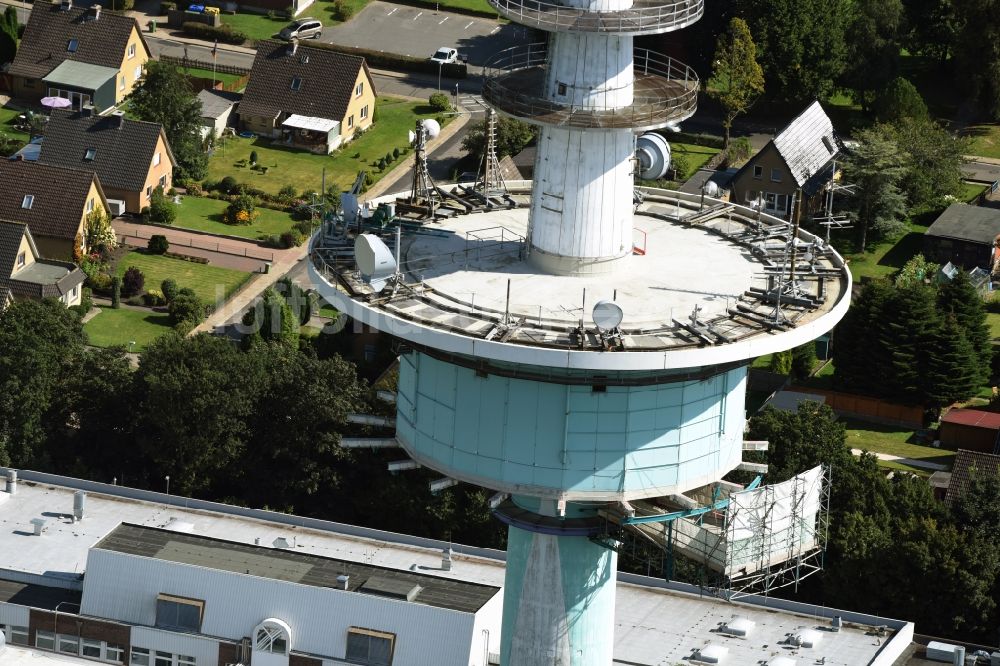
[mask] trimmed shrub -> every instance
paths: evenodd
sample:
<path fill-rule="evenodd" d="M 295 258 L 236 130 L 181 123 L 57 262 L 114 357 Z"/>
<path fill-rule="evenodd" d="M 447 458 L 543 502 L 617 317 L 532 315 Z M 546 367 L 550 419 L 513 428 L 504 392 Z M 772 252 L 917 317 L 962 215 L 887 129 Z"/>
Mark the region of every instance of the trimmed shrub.
<path fill-rule="evenodd" d="M 111 290 L 112 308 L 117 309 L 120 307 L 121 290 L 121 279 L 116 275 L 111 277 Z"/>
<path fill-rule="evenodd" d="M 178 287 L 176 281 L 170 277 L 162 281 L 160 287 L 161 292 L 168 303 L 174 300 L 178 293 Z"/>
<path fill-rule="evenodd" d="M 106 272 L 102 271 L 98 271 L 88 276 L 86 283 L 94 290 L 103 293 L 109 293 L 112 287 L 112 277 Z"/>
<path fill-rule="evenodd" d="M 143 294 L 142 298 L 144 305 L 151 307 L 166 305 L 166 300 L 162 292 L 155 290 L 148 290 Z"/>
<path fill-rule="evenodd" d="M 258 162 L 258 156 L 257 152 L 254 150 L 250 152 L 249 159 L 249 163 L 252 165 L 256 165 Z"/>
<path fill-rule="evenodd" d="M 341 22 L 347 22 L 353 15 L 354 11 L 352 6 L 343 0 L 336 0 L 331 10 L 331 14 L 334 19 Z"/>
<path fill-rule="evenodd" d="M 256 199 L 245 191 L 242 191 L 233 198 L 225 213 L 225 220 L 228 224 L 245 226 L 252 224 L 259 214 L 256 210 Z"/>
<path fill-rule="evenodd" d="M 242 45 L 249 37 L 244 33 L 234 30 L 226 24 L 216 27 L 198 22 L 184 22 L 181 27 L 182 32 L 190 36 L 209 41 L 217 40 L 226 44 Z"/>
<path fill-rule="evenodd" d="M 392 152 L 394 158 L 398 159 L 401 153 L 399 148 L 394 148 Z"/>
<path fill-rule="evenodd" d="M 202 196 L 204 192 L 201 185 L 195 181 L 191 181 L 185 188 L 188 194 L 192 196 Z"/>
<path fill-rule="evenodd" d="M 238 189 L 238 184 L 235 178 L 231 176 L 226 176 L 215 185 L 216 189 L 227 194 L 233 193 Z"/>
<path fill-rule="evenodd" d="M 163 254 L 167 252 L 169 248 L 169 242 L 164 234 L 155 234 L 148 240 L 147 249 L 151 254 Z"/>
<path fill-rule="evenodd" d="M 168 310 L 170 325 L 176 328 L 188 321 L 196 325 L 205 317 L 205 310 L 204 306 L 198 298 L 192 294 L 180 293 L 169 303 Z"/>
<path fill-rule="evenodd" d="M 447 112 L 451 110 L 451 103 L 448 95 L 440 92 L 429 95 L 429 103 L 432 109 L 436 112 Z"/>
<path fill-rule="evenodd" d="M 122 277 L 121 284 L 121 294 L 126 297 L 134 296 L 142 293 L 144 285 L 144 276 L 141 270 L 133 266 L 129 266 Z"/>
<path fill-rule="evenodd" d="M 167 225 L 172 224 L 176 217 L 176 211 L 175 207 L 172 203 L 165 195 L 162 187 L 158 186 L 153 192 L 151 196 L 147 217 L 148 221 L 154 224 L 160 224 Z"/>

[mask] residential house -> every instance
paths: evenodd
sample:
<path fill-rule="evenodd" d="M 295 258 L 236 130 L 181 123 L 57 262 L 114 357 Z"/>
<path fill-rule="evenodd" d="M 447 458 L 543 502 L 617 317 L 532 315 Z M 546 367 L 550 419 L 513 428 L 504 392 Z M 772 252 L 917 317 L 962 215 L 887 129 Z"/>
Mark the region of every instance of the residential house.
<path fill-rule="evenodd" d="M 966 269 L 981 268 L 992 272 L 994 265 L 999 257 L 997 244 L 1000 239 L 1000 210 L 959 203 L 955 203 L 946 208 L 930 226 L 924 236 L 924 253 L 928 260 L 942 264 L 951 263 Z"/>
<path fill-rule="evenodd" d="M 952 450 L 964 449 L 972 451 L 991 454 L 1000 452 L 998 445 L 1000 441 L 1000 414 L 976 409 L 951 409 L 941 417 L 941 423 L 938 437 L 943 447 Z"/>
<path fill-rule="evenodd" d="M 81 299 L 81 287 L 85 279 L 83 272 L 74 263 L 43 259 L 40 255 L 30 230 L 26 224 L 0 220 L 0 312 L 15 299 L 30 298 L 39 299 L 49 297 L 57 298 L 68 306 L 79 304 Z"/>
<path fill-rule="evenodd" d="M 0 219 L 28 225 L 41 256 L 68 261 L 73 258 L 75 243 L 79 240 L 81 249 L 85 250 L 86 222 L 88 215 L 97 209 L 109 213 L 108 204 L 100 180 L 93 170 L 68 168 L 31 161 L 15 160 L 1 160 L 0 165 Z"/>
<path fill-rule="evenodd" d="M 793 199 L 800 190 L 803 202 L 802 215 L 806 216 L 822 209 L 828 184 L 836 178 L 835 160 L 840 150 L 840 143 L 834 132 L 832 123 L 818 102 L 813 102 L 809 107 L 787 125 L 737 172 L 730 183 L 732 202 L 750 205 L 762 205 L 765 213 L 789 219 L 793 211 Z"/>
<path fill-rule="evenodd" d="M 351 139 L 357 131 L 367 129 L 372 123 L 376 95 L 372 77 L 364 58 L 293 42 L 266 41 L 258 43 L 256 56 L 239 110 L 242 127 L 257 134 L 282 140 L 290 146 L 320 153 L 330 153 L 343 143 Z"/>
<path fill-rule="evenodd" d="M 117 112 L 108 116 L 96 116 L 85 110 L 78 112 L 54 110 L 47 126 L 39 157 L 40 162 L 64 167 L 89 169 L 97 172 L 114 214 L 125 212 L 136 214 L 148 204 L 153 191 L 158 185 L 167 190 L 172 187 L 172 173 L 176 162 L 160 124 L 129 119 Z"/>
<path fill-rule="evenodd" d="M 203 89 L 198 94 L 198 98 L 201 103 L 202 138 L 210 136 L 214 138 L 221 136 L 226 127 L 227 127 L 241 97 L 239 94 L 222 90 L 215 90 Z"/>
<path fill-rule="evenodd" d="M 88 8 L 73 7 L 71 0 L 65 0 L 60 4 L 40 2 L 34 4 L 16 56 L 10 67 L 14 97 L 34 102 L 46 96 L 69 98 L 75 110 L 90 105 L 100 110 L 114 107 L 126 97 L 141 78 L 150 52 L 134 17 L 103 11 L 98 3 Z"/>
<path fill-rule="evenodd" d="M 970 479 L 973 475 L 994 476 L 1000 474 L 1000 455 L 960 449 L 955 458 L 945 499 L 949 504 L 967 492 Z"/>

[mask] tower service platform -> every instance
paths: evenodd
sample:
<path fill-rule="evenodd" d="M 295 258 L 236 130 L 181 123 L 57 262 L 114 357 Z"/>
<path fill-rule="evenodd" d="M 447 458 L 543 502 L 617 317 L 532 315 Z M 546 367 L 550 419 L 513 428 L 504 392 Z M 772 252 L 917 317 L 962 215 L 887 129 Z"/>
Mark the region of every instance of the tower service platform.
<path fill-rule="evenodd" d="M 505 18 L 552 33 L 547 45 L 522 46 L 499 53 L 487 66 L 483 97 L 495 110 L 541 127 L 534 182 L 507 183 L 515 208 L 489 210 L 411 225 L 366 228 L 353 209 L 344 216 L 359 223 L 327 224 L 311 239 L 310 271 L 321 295 L 342 313 L 403 340 L 397 393 L 396 440 L 414 462 L 454 479 L 496 490 L 494 515 L 509 526 L 501 656 L 503 666 L 608 666 L 612 663 L 617 543 L 607 537 L 608 515 L 623 524 L 656 522 L 653 498 L 672 498 L 681 509 L 698 504 L 684 494 L 715 499 L 721 478 L 743 464 L 747 364 L 754 358 L 810 342 L 832 328 L 848 309 L 851 280 L 842 258 L 822 240 L 757 210 L 712 198 L 644 187 L 636 198 L 637 133 L 678 123 L 693 114 L 699 82 L 692 69 L 666 56 L 633 47 L 633 36 L 671 32 L 700 19 L 703 0 L 662 4 L 656 0 L 568 0 L 562 4 L 525 0 L 489 0 Z M 802 496 L 810 509 L 789 523 L 789 509 L 780 530 L 802 536 L 816 520 L 817 494 L 779 490 L 785 506 Z M 751 525 L 717 529 L 716 543 L 741 539 Z M 719 559 L 721 569 L 749 568 L 745 551 L 739 561 Z M 704 537 L 679 529 L 688 547 Z M 765 567 L 782 558 L 769 551 L 761 556 Z M 749 507 L 768 495 L 739 503 Z"/>

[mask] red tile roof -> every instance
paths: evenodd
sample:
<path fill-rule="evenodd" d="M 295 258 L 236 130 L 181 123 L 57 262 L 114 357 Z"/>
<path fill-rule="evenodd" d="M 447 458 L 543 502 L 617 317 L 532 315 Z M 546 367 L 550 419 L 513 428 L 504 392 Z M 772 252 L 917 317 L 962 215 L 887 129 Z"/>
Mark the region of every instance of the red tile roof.
<path fill-rule="evenodd" d="M 940 418 L 942 423 L 951 423 L 989 429 L 1000 429 L 1000 413 L 990 412 L 971 409 L 953 409 Z"/>

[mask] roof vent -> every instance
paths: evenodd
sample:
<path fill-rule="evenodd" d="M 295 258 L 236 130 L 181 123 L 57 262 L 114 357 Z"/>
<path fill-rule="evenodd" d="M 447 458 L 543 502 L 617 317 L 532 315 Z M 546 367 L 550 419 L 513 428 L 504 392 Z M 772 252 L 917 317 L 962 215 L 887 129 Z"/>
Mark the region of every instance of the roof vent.
<path fill-rule="evenodd" d="M 303 64 L 308 64 L 309 62 L 309 58 L 308 54 L 303 54 L 300 58 L 300 63 Z"/>
<path fill-rule="evenodd" d="M 68 11 L 72 9 L 73 5 L 71 0 L 61 0 L 60 5 L 60 9 L 63 11 Z"/>
<path fill-rule="evenodd" d="M 450 547 L 442 550 L 442 557 L 441 570 L 446 571 L 451 571 L 453 561 L 452 559 L 453 551 Z"/>
<path fill-rule="evenodd" d="M 298 45 L 298 38 L 293 38 L 289 46 L 289 55 L 295 55 L 297 51 Z"/>
<path fill-rule="evenodd" d="M 731 620 L 722 625 L 719 630 L 722 633 L 738 637 L 747 637 L 752 633 L 756 623 L 746 618 L 739 617 Z"/>
<path fill-rule="evenodd" d="M 94 3 L 90 8 L 90 18 L 95 21 L 99 19 L 101 11 L 101 5 L 98 3 Z"/>
<path fill-rule="evenodd" d="M 272 543 L 274 548 L 291 549 L 295 547 L 294 538 L 290 542 L 288 538 L 282 536 L 274 539 Z"/>
<path fill-rule="evenodd" d="M 843 623 L 841 616 L 837 615 L 831 619 L 831 630 L 834 632 L 838 632 L 841 630 Z"/>
<path fill-rule="evenodd" d="M 33 526 L 34 530 L 33 534 L 36 536 L 40 536 L 42 535 L 47 522 L 44 518 L 33 518 L 30 522 Z"/>
<path fill-rule="evenodd" d="M 12 469 L 7 470 L 6 483 L 6 492 L 12 495 L 16 494 L 17 490 L 17 471 Z"/>
<path fill-rule="evenodd" d="M 787 643 L 791 645 L 796 645 L 803 648 L 812 648 L 817 646 L 822 640 L 822 634 L 818 631 L 811 629 L 802 629 L 793 634 L 789 634 Z"/>
<path fill-rule="evenodd" d="M 84 517 L 86 500 L 86 492 L 80 490 L 74 491 L 73 516 L 76 521 L 82 521 Z"/>
<path fill-rule="evenodd" d="M 339 589 L 348 590 L 349 586 L 350 576 L 345 574 L 337 575 L 337 586 Z"/>
<path fill-rule="evenodd" d="M 728 648 L 723 646 L 715 645 L 709 645 L 696 650 L 692 656 L 691 660 L 699 663 L 716 664 L 722 663 L 728 654 Z"/>
<path fill-rule="evenodd" d="M 418 595 L 423 588 L 411 581 L 381 576 L 373 576 L 367 579 L 360 588 L 360 591 L 373 595 L 386 597 L 408 601 L 413 601 Z"/>

